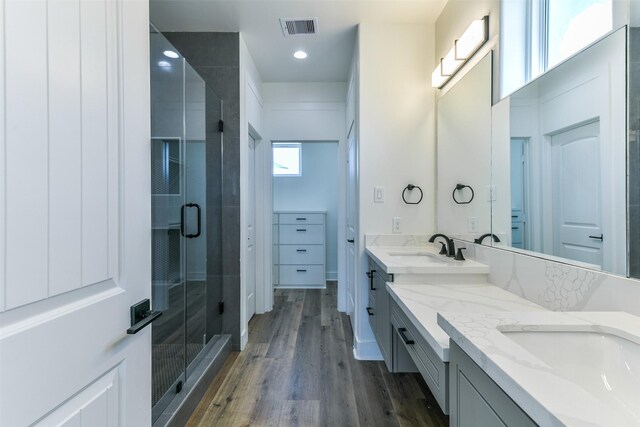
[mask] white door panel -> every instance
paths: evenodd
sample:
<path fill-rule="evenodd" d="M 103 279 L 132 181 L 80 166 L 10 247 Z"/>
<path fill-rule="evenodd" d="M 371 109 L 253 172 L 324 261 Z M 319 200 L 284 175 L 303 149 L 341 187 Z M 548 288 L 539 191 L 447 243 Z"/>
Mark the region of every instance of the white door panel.
<path fill-rule="evenodd" d="M 247 209 L 247 289 L 247 322 L 256 313 L 256 300 L 255 296 L 256 280 L 255 230 L 255 145 L 256 143 L 254 138 L 249 135 L 248 164 L 248 181 L 247 200 L 248 204 Z"/>
<path fill-rule="evenodd" d="M 555 135 L 551 137 L 552 151 L 553 181 L 554 251 L 554 255 L 576 260 L 602 267 L 602 241 L 597 238 L 603 234 L 602 222 L 601 165 L 601 152 L 598 121 Z"/>
<path fill-rule="evenodd" d="M 357 262 L 358 227 L 357 220 L 357 178 L 357 130 L 355 123 L 348 138 L 347 173 L 347 201 L 346 224 L 347 246 L 346 251 L 347 257 L 346 264 L 346 286 L 347 304 L 346 311 L 348 315 L 353 316 L 355 308 L 354 304 L 355 298 L 355 294 Z M 353 318 L 351 324 L 353 328 L 356 322 Z"/>
<path fill-rule="evenodd" d="M 144 1 L 101 0 L 35 1 L 0 0 L 0 42 L 4 47 L 0 70 L 0 163 L 7 166 L 0 170 L 0 255 L 1 263 L 0 295 L 0 426 L 20 426 L 34 423 L 90 426 L 151 425 L 151 328 L 147 328 L 135 335 L 126 335 L 130 323 L 129 306 L 151 295 L 150 226 L 149 60 L 148 4 Z"/>

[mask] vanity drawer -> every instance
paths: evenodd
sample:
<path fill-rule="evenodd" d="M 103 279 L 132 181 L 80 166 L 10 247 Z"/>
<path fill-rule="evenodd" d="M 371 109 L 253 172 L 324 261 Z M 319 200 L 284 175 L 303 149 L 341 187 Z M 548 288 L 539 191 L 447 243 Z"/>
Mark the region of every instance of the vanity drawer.
<path fill-rule="evenodd" d="M 323 244 L 324 240 L 324 225 L 280 225 L 279 228 L 280 235 L 279 244 L 291 244 L 295 245 L 300 244 Z"/>
<path fill-rule="evenodd" d="M 324 245 L 280 245 L 280 257 L 279 264 L 324 264 Z"/>
<path fill-rule="evenodd" d="M 324 214 L 314 213 L 297 213 L 287 214 L 281 213 L 279 221 L 280 224 L 324 224 Z"/>
<path fill-rule="evenodd" d="M 325 287 L 324 276 L 324 265 L 279 265 L 279 284 L 284 286 L 305 285 L 315 285 L 319 287 Z"/>
<path fill-rule="evenodd" d="M 445 414 L 449 414 L 448 377 L 448 363 L 443 362 L 433 350 L 404 313 L 395 302 L 391 303 L 391 320 L 393 328 L 393 340 L 397 340 L 398 344 L 404 346 Z M 407 343 L 406 340 L 412 340 L 414 343 Z"/>

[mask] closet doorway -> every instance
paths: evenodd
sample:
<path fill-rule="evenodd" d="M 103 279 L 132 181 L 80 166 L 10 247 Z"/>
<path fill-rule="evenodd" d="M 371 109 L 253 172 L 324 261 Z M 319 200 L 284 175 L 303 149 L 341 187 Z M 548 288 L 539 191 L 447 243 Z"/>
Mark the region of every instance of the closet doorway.
<path fill-rule="evenodd" d="M 337 281 L 338 261 L 338 180 L 339 154 L 337 141 L 273 141 L 272 145 L 273 249 L 273 288 L 326 288 L 326 281 Z"/>

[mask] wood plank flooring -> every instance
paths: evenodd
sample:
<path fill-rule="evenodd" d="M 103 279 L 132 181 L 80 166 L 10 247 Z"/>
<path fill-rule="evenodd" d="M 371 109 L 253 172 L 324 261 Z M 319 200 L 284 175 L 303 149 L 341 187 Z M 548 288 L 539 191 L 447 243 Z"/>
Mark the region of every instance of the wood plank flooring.
<path fill-rule="evenodd" d="M 277 290 L 274 297 L 274 308 L 272 312 L 254 316 L 249 325 L 249 341 L 245 351 L 231 354 L 188 422 L 188 427 L 219 426 L 431 426 L 448 426 L 448 418 L 444 415 L 419 374 L 389 374 L 383 362 L 359 361 L 354 359 L 352 351 L 353 338 L 349 318 L 336 310 L 336 284 L 330 282 L 325 290 Z"/>

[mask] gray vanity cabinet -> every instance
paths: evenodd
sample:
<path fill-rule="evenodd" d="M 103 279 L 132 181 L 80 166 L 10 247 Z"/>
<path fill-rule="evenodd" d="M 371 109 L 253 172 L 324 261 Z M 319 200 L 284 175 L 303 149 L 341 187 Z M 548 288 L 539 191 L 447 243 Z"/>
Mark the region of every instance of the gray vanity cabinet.
<path fill-rule="evenodd" d="M 449 363 L 450 377 L 450 427 L 499 426 L 512 426 L 523 427 L 538 426 L 519 406 L 454 342 L 450 340 L 450 359 Z"/>
<path fill-rule="evenodd" d="M 427 342 L 396 302 L 392 300 L 390 308 L 391 312 L 391 321 L 393 334 L 394 358 L 397 358 L 394 362 L 398 368 L 395 372 L 406 371 L 398 366 L 402 364 L 410 369 L 412 360 L 414 367 L 418 370 L 436 399 L 439 405 L 446 415 L 449 411 L 448 378 L 448 364 L 442 360 Z M 411 360 L 407 362 L 407 353 Z"/>
<path fill-rule="evenodd" d="M 367 308 L 370 324 L 388 370 L 392 373 L 392 357 L 390 307 L 390 297 L 386 287 L 386 282 L 391 278 L 378 266 L 374 262 L 370 262 L 368 275 L 369 277 L 369 304 Z"/>

